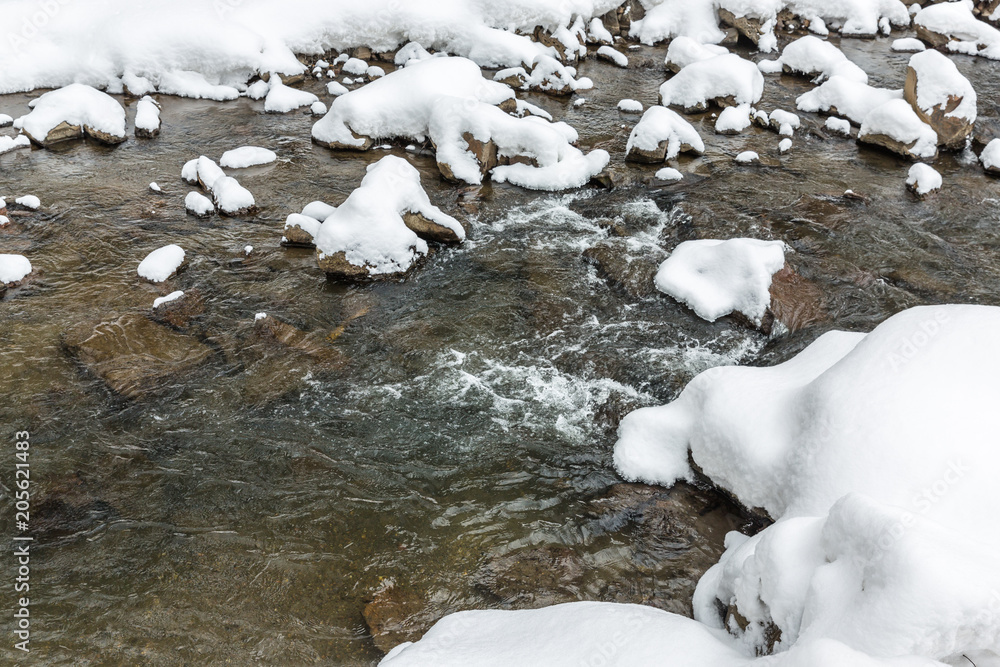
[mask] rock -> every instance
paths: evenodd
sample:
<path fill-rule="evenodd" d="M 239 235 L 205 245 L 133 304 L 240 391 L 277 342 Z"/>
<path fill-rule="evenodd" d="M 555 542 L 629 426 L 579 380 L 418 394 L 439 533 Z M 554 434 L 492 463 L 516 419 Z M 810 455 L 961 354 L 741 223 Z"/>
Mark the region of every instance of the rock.
<path fill-rule="evenodd" d="M 406 211 L 401 215 L 407 227 L 413 231 L 420 237 L 426 240 L 447 244 L 460 244 L 462 240 L 453 229 L 437 223 L 418 213 Z"/>
<path fill-rule="evenodd" d="M 910 160 L 915 160 L 926 159 L 921 156 L 915 154 L 911 151 L 918 142 L 916 141 L 906 144 L 890 136 L 876 133 L 859 134 L 856 141 L 863 143 L 881 147 Z M 933 160 L 937 156 L 936 155 L 927 159 Z"/>
<path fill-rule="evenodd" d="M 317 260 L 320 269 L 326 273 L 327 277 L 335 280 L 362 281 L 378 278 L 378 276 L 371 276 L 367 268 L 350 263 L 346 258 L 346 254 L 342 251 L 326 256 L 317 250 Z M 397 274 L 385 277 L 397 278 Z"/>
<path fill-rule="evenodd" d="M 991 20 L 990 17 L 1000 9 L 1000 0 L 977 0 L 973 10 L 976 15 L 982 20 L 995 26 L 1000 26 L 1000 20 Z"/>
<path fill-rule="evenodd" d="M 128 399 L 140 399 L 173 380 L 179 381 L 211 356 L 212 350 L 192 337 L 174 331 L 137 314 L 127 314 L 116 319 L 96 324 L 82 324 L 66 332 L 63 338 L 63 343 L 69 354 L 91 373 L 104 381 L 113 392 Z"/>
<path fill-rule="evenodd" d="M 738 17 L 727 9 L 719 8 L 718 15 L 721 23 L 734 29 L 741 35 L 745 37 L 755 45 L 759 45 L 762 32 L 762 25 L 759 19 L 742 16 Z M 773 27 L 774 32 L 783 29 L 786 25 L 794 20 L 794 15 L 787 10 L 781 10 L 778 14 L 776 23 Z"/>
<path fill-rule="evenodd" d="M 966 86 L 962 90 L 948 91 L 947 102 L 934 107 L 922 108 L 918 105 L 918 90 L 920 83 L 918 72 L 910 65 L 907 69 L 903 92 L 905 100 L 910 103 L 919 118 L 933 128 L 938 136 L 938 145 L 950 150 L 960 150 L 964 148 L 968 137 L 972 134 L 975 120 L 974 115 L 972 119 L 956 115 L 949 115 L 961 105 L 966 95 L 976 96 L 971 85 L 965 79 Z M 960 78 L 959 81 L 964 80 L 958 73 L 952 61 L 935 51 L 929 51 L 924 54 L 918 54 L 914 57 L 941 59 L 943 66 L 950 66 Z"/>
<path fill-rule="evenodd" d="M 751 636 L 755 636 L 759 633 L 763 638 L 763 647 L 758 649 L 758 655 L 763 656 L 773 654 L 775 644 L 780 641 L 782 633 L 779 627 L 773 621 L 766 624 L 757 623 L 761 626 L 759 630 L 755 630 Z M 741 633 L 746 633 L 748 627 L 750 623 L 738 610 L 735 604 L 729 604 L 725 609 L 725 625 L 727 628 L 738 627 Z M 760 605 L 766 608 L 766 606 L 763 602 L 758 601 Z"/>
<path fill-rule="evenodd" d="M 373 52 L 368 46 L 359 46 L 350 50 L 351 57 L 366 61 L 373 59 Z"/>
<path fill-rule="evenodd" d="M 773 275 L 770 291 L 771 297 L 770 311 L 774 317 L 791 331 L 795 331 L 828 319 L 823 292 L 818 285 L 802 277 L 786 264 L 781 270 Z"/>
<path fill-rule="evenodd" d="M 728 47 L 738 44 L 740 33 L 735 27 L 728 27 L 725 31 L 725 36 L 719 44 Z"/>
<path fill-rule="evenodd" d="M 654 279 L 658 266 L 656 263 L 642 257 L 631 257 L 627 254 L 626 245 L 623 241 L 605 241 L 585 250 L 582 256 L 587 263 L 595 267 L 597 274 L 613 288 L 623 291 L 634 299 L 641 299 L 656 294 Z"/>
<path fill-rule="evenodd" d="M 619 21 L 617 8 L 608 12 L 601 17 L 602 22 L 604 27 L 613 37 L 621 35 L 621 27 Z"/>
<path fill-rule="evenodd" d="M 270 315 L 255 320 L 252 343 L 257 342 L 274 343 L 288 350 L 299 352 L 321 363 L 338 367 L 343 363 L 344 359 L 342 353 L 327 342 L 327 337 L 324 332 L 307 333 Z"/>
<path fill-rule="evenodd" d="M 647 150 L 635 145 L 633 145 L 626 155 L 625 160 L 629 162 L 648 164 L 657 164 L 665 161 L 669 141 L 665 139 L 660 141 L 655 149 L 651 150 Z"/>
<path fill-rule="evenodd" d="M 470 132 L 466 132 L 461 135 L 468 147 L 468 151 L 474 155 L 480 167 L 480 173 L 484 176 L 498 165 L 498 149 L 496 144 L 491 138 L 485 142 L 476 139 Z M 437 164 L 440 172 L 445 179 L 454 182 L 458 182 L 449 164 L 438 160 Z M 412 227 L 415 231 L 419 231 Z"/>
<path fill-rule="evenodd" d="M 199 290 L 193 289 L 184 292 L 182 296 L 162 304 L 152 310 L 151 318 L 156 321 L 180 329 L 186 329 L 193 320 L 205 312 L 205 305 L 204 298 Z"/>
<path fill-rule="evenodd" d="M 978 117 L 972 135 L 972 141 L 973 145 L 981 149 L 988 145 L 994 139 L 1000 137 L 1000 119 Z"/>
<path fill-rule="evenodd" d="M 937 49 L 945 47 L 951 40 L 951 36 L 944 34 L 935 32 L 918 23 L 915 24 L 917 38 L 927 43 L 933 48 Z"/>
<path fill-rule="evenodd" d="M 485 563 L 475 575 L 474 582 L 477 587 L 501 600 L 504 604 L 524 608 L 532 608 L 572 601 L 580 600 L 580 589 L 588 569 L 583 560 L 572 548 L 561 546 L 544 546 L 519 550 L 492 558 Z"/>
<path fill-rule="evenodd" d="M 363 141 L 361 145 L 349 145 L 334 141 L 322 141 L 313 136 L 312 141 L 317 144 L 334 150 L 367 151 L 375 144 L 375 140 L 369 137 L 360 135 L 351 130 L 353 138 Z"/>
<path fill-rule="evenodd" d="M 424 602 L 417 594 L 390 583 L 378 590 L 371 601 L 367 603 L 362 612 L 363 617 L 376 647 L 385 653 L 403 642 L 416 641 L 435 621 L 428 616 Z"/>

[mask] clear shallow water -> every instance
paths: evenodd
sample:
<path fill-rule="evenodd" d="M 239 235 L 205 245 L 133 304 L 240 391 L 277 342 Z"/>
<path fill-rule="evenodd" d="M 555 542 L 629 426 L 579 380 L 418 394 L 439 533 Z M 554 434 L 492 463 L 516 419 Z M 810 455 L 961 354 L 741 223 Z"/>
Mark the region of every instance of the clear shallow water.
<path fill-rule="evenodd" d="M 8 431 L 31 429 L 38 545 L 32 570 L 35 658 L 48 664 L 282 663 L 373 664 L 379 656 L 361 616 L 365 603 L 389 580 L 424 601 L 426 619 L 471 607 L 515 607 L 533 602 L 481 586 L 484 563 L 531 548 L 567 547 L 588 571 L 560 588 L 556 598 L 642 601 L 684 613 L 699 573 L 717 557 L 725 530 L 744 525 L 736 510 L 712 492 L 681 491 L 676 506 L 688 519 L 656 526 L 608 517 L 595 502 L 619 481 L 609 460 L 618 419 L 632 408 L 669 401 L 696 372 L 718 364 L 780 362 L 831 327 L 867 330 L 901 308 L 935 302 L 997 303 L 1000 182 L 986 178 L 966 154 L 938 159 L 946 189 L 918 203 L 903 188 L 908 164 L 846 140 L 809 135 L 823 120 L 807 117 L 789 156 L 777 157 L 777 135 L 755 129 L 736 137 L 715 136 L 710 114 L 692 118 L 709 144 L 705 156 L 672 163 L 687 175 L 679 185 L 651 185 L 652 167 L 620 167 L 628 132 L 638 117 L 613 110 L 624 96 L 655 104 L 664 50 L 641 48 L 627 71 L 590 60 L 579 68 L 598 85 L 582 108 L 538 95 L 530 98 L 580 130 L 582 146 L 609 148 L 628 185 L 554 196 L 503 187 L 457 188 L 440 181 L 431 157 L 392 149 L 419 167 L 432 200 L 467 223 L 470 239 L 462 248 L 440 250 L 405 281 L 349 287 L 326 282 L 310 252 L 278 248 L 284 216 L 315 199 L 340 204 L 382 152 L 338 155 L 309 143 L 310 116 L 262 114 L 262 104 L 244 100 L 223 104 L 164 98 L 162 136 L 109 149 L 78 141 L 57 151 L 21 151 L 0 157 L 0 195 L 38 194 L 45 208 L 0 232 L 0 251 L 28 254 L 40 275 L 0 302 L 0 421 Z M 771 341 L 730 321 L 704 323 L 670 299 L 627 285 L 611 284 L 581 254 L 603 242 L 641 266 L 655 265 L 679 240 L 738 235 L 783 239 L 795 249 L 788 262 L 813 286 L 814 323 Z M 207 306 L 194 334 L 214 351 L 206 363 L 143 401 L 123 401 L 66 356 L 63 333 L 78 322 L 146 311 L 156 296 L 174 289 L 200 290 Z M 265 208 L 253 219 L 194 219 L 183 212 L 182 163 L 244 144 L 273 147 L 283 160 L 237 174 Z M 340 370 L 323 369 L 278 349 L 249 350 L 247 333 L 261 310 L 310 332 L 342 332 L 330 344 L 350 361 Z M 190 267 L 165 290 L 138 282 L 134 267 L 151 249 L 176 241 L 190 253 Z M 881 84 L 901 85 L 906 57 L 888 52 L 888 40 L 843 42 L 842 47 Z M 957 58 L 979 92 L 981 116 L 997 117 L 997 64 Z M 791 108 L 808 81 L 769 77 L 763 108 Z M 738 168 L 731 157 L 746 148 L 760 152 L 767 165 Z M 20 116 L 29 96 L 0 97 L 0 111 Z M 866 203 L 840 197 L 847 187 L 865 195 Z M 163 186 L 164 197 L 147 192 L 150 180 Z M 259 254 L 242 260 L 247 243 Z"/>

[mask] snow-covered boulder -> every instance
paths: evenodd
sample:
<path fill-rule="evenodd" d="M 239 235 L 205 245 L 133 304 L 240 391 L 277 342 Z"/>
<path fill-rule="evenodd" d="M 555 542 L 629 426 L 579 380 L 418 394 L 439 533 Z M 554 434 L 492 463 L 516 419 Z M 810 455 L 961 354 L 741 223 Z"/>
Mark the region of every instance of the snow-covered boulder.
<path fill-rule="evenodd" d="M 29 260 L 22 255 L 12 254 L 0 254 L 0 295 L 1 297 L 7 288 L 16 286 L 33 271 Z"/>
<path fill-rule="evenodd" d="M 600 46 L 597 51 L 596 54 L 599 59 L 605 60 L 623 68 L 628 68 L 628 59 L 626 55 L 615 49 L 610 46 Z"/>
<path fill-rule="evenodd" d="M 671 404 L 632 412 L 622 422 L 613 460 L 625 478 L 669 485 L 693 475 L 688 456 L 706 476 L 738 497 L 746 506 L 763 508 L 777 522 L 751 538 L 731 532 L 721 562 L 702 577 L 693 600 L 695 618 L 714 628 L 724 628 L 723 608 L 738 611 L 742 622 L 729 625 L 750 650 L 767 651 L 767 637 L 780 636 L 780 649 L 762 665 L 908 665 L 961 664 L 963 653 L 988 664 L 1000 654 L 1000 615 L 996 614 L 1000 575 L 995 563 L 1000 534 L 995 508 L 1000 501 L 1000 450 L 995 446 L 1000 416 L 992 407 L 1000 402 L 1000 340 L 1000 307 L 955 305 L 912 308 L 893 316 L 869 333 L 827 332 L 791 360 L 771 368 L 721 367 L 699 374 Z M 835 659 L 837 644 L 852 652 Z"/>
<path fill-rule="evenodd" d="M 221 214 L 233 217 L 252 214 L 257 210 L 256 203 L 253 195 L 234 178 L 226 175 L 220 167 L 213 161 L 205 156 L 200 156 L 196 163 L 197 182 L 208 192 L 212 195 L 215 206 Z"/>
<path fill-rule="evenodd" d="M 642 113 L 643 109 L 642 103 L 633 99 L 623 99 L 618 102 L 617 107 L 619 111 L 626 113 L 636 113 L 634 114 Z"/>
<path fill-rule="evenodd" d="M 31 142 L 27 135 L 21 134 L 14 137 L 6 136 L 0 136 L 0 155 L 21 148 L 26 148 L 30 146 Z"/>
<path fill-rule="evenodd" d="M 901 99 L 894 99 L 876 108 L 866 115 L 859 131 L 858 142 L 880 146 L 909 159 L 934 159 L 937 155 L 938 138 L 933 128 L 920 119 L 909 103 Z"/>
<path fill-rule="evenodd" d="M 140 277 L 150 282 L 163 282 L 173 277 L 182 269 L 186 262 L 186 253 L 181 247 L 175 244 L 171 244 L 153 251 L 146 256 L 138 266 L 137 272 Z"/>
<path fill-rule="evenodd" d="M 700 155 L 705 149 L 704 142 L 694 127 L 677 113 L 665 107 L 655 106 L 648 109 L 631 132 L 627 144 L 625 161 L 648 163 L 656 163 L 675 158 L 680 152 L 693 152 Z"/>
<path fill-rule="evenodd" d="M 286 113 L 302 107 L 307 107 L 319 101 L 314 94 L 285 85 L 277 76 L 271 78 L 268 92 L 265 98 L 264 108 L 266 113 Z"/>
<path fill-rule="evenodd" d="M 137 103 L 135 121 L 135 136 L 142 138 L 152 138 L 159 135 L 161 126 L 160 113 L 160 106 L 158 102 L 148 95 L 141 98 Z"/>
<path fill-rule="evenodd" d="M 660 266 L 655 277 L 656 288 L 690 307 L 700 317 L 711 322 L 735 312 L 740 313 L 755 325 L 760 326 L 771 302 L 770 289 L 772 276 L 784 267 L 784 244 L 780 241 L 763 241 L 755 239 L 738 238 L 727 240 L 698 240 L 682 242 Z"/>
<path fill-rule="evenodd" d="M 996 176 L 1000 176 L 1000 138 L 995 138 L 990 141 L 983 150 L 979 157 L 980 161 L 983 166 L 986 173 Z"/>
<path fill-rule="evenodd" d="M 451 57 L 436 57 L 419 61 L 338 98 L 331 104 L 329 113 L 314 125 L 312 135 L 315 142 L 332 148 L 366 150 L 378 139 L 401 138 L 418 143 L 429 139 L 435 147 L 438 165 L 445 178 L 477 184 L 489 173 L 496 182 L 507 182 L 531 189 L 558 190 L 582 186 L 605 167 L 610 158 L 606 151 L 596 150 L 586 155 L 572 145 L 578 138 L 577 132 L 564 123 L 553 123 L 536 116 L 517 118 L 508 114 L 519 108 L 513 92 L 507 85 L 484 79 L 478 66 L 468 59 Z"/>
<path fill-rule="evenodd" d="M 315 239 L 323 221 L 306 215 L 293 213 L 287 216 L 283 230 L 282 245 L 286 246 L 311 248 L 315 247 Z"/>
<path fill-rule="evenodd" d="M 188 193 L 185 199 L 185 208 L 188 213 L 197 217 L 208 217 L 215 213 L 215 207 L 212 201 L 200 193 L 192 191 Z"/>
<path fill-rule="evenodd" d="M 126 116 L 124 108 L 112 97 L 87 85 L 75 83 L 62 88 L 48 92 L 28 104 L 33 111 L 14 122 L 34 143 L 47 147 L 62 141 L 79 138 L 85 135 L 106 144 L 118 144 L 125 141 Z"/>
<path fill-rule="evenodd" d="M 734 161 L 739 164 L 748 164 L 759 163 L 759 155 L 756 151 L 743 151 L 735 156 Z"/>
<path fill-rule="evenodd" d="M 809 34 L 785 46 L 778 60 L 762 61 L 757 65 L 764 73 L 773 73 L 782 71 L 814 77 L 815 82 L 819 83 L 834 76 L 840 76 L 864 84 L 868 83 L 868 76 L 861 68 L 851 61 L 834 45 Z"/>
<path fill-rule="evenodd" d="M 683 175 L 679 170 L 669 167 L 665 167 L 658 170 L 654 175 L 657 180 L 668 182 L 675 182 L 683 179 Z"/>
<path fill-rule="evenodd" d="M 834 76 L 817 87 L 799 96 L 796 100 L 796 106 L 801 111 L 814 113 L 819 112 L 845 117 L 859 127 L 867 115 L 874 109 L 892 100 L 903 98 L 903 91 L 878 88 L 841 76 Z"/>
<path fill-rule="evenodd" d="M 825 121 L 824 126 L 826 129 L 837 134 L 845 136 L 849 136 L 851 132 L 851 124 L 849 120 L 833 116 L 829 116 Z"/>
<path fill-rule="evenodd" d="M 40 200 L 37 196 L 28 194 L 18 197 L 14 200 L 16 204 L 28 210 L 38 210 L 41 206 Z"/>
<path fill-rule="evenodd" d="M 910 168 L 906 182 L 907 187 L 916 195 L 921 198 L 933 191 L 940 189 L 942 182 L 942 178 L 941 174 L 927 164 L 921 163 L 916 163 Z"/>
<path fill-rule="evenodd" d="M 971 3 L 963 2 L 944 2 L 927 6 L 914 17 L 913 22 L 919 38 L 936 48 L 943 48 L 956 53 L 981 56 L 995 60 L 1000 60 L 1000 31 L 984 22 L 977 19 L 973 13 Z"/>
<path fill-rule="evenodd" d="M 977 113 L 977 95 L 968 79 L 961 74 L 954 63 L 949 58 L 934 50 L 927 50 L 913 55 L 909 60 L 904 88 L 904 97 L 912 106 L 919 117 L 937 132 L 939 145 L 945 148 L 956 150 L 963 148 L 972 132 Z"/>
<path fill-rule="evenodd" d="M 682 106 L 687 112 L 704 111 L 710 103 L 722 107 L 757 103 L 762 96 L 764 83 L 763 77 L 755 64 L 735 54 L 724 54 L 692 62 L 659 87 L 660 102 L 665 106 L 675 105 Z"/>
<path fill-rule="evenodd" d="M 740 105 L 724 108 L 716 120 L 715 127 L 715 132 L 719 134 L 730 135 L 738 134 L 749 127 L 751 124 L 749 103 Z"/>
<path fill-rule="evenodd" d="M 272 163 L 277 159 L 276 153 L 268 149 L 254 146 L 243 146 L 238 148 L 229 150 L 223 153 L 219 163 L 221 167 L 228 169 L 238 169 Z"/>
<path fill-rule="evenodd" d="M 388 156 L 369 167 L 359 187 L 323 221 L 315 237 L 319 265 L 329 276 L 351 279 L 394 276 L 407 272 L 418 259 L 428 252 L 427 239 L 443 243 L 458 243 L 465 239 L 465 231 L 459 222 L 433 205 L 421 187 L 419 172 L 402 158 Z"/>
<path fill-rule="evenodd" d="M 727 48 L 712 44 L 704 44 L 684 35 L 670 41 L 665 59 L 665 66 L 675 74 L 691 63 L 702 60 L 706 60 L 729 52 Z"/>
<path fill-rule="evenodd" d="M 800 119 L 796 114 L 780 109 L 775 109 L 769 115 L 769 127 L 780 135 L 785 136 L 791 136 L 801 125 Z"/>

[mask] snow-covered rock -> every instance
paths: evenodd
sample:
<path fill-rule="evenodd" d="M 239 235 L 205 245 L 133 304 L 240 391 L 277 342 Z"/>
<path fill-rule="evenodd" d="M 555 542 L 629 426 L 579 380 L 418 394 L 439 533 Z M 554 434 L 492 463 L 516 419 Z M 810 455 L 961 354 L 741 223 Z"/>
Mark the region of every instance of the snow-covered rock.
<path fill-rule="evenodd" d="M 972 11 L 972 3 L 959 1 L 933 4 L 924 8 L 914 17 L 913 22 L 919 38 L 936 48 L 942 47 L 952 52 L 980 56 L 995 60 L 1000 60 L 1000 31 L 975 17 Z"/>
<path fill-rule="evenodd" d="M 755 64 L 734 54 L 724 54 L 692 62 L 659 87 L 660 102 L 665 106 L 676 105 L 684 107 L 685 111 L 704 111 L 711 102 L 721 107 L 755 103 L 762 97 L 764 82 L 763 77 Z"/>
<path fill-rule="evenodd" d="M 161 126 L 160 113 L 160 106 L 158 102 L 148 95 L 141 98 L 137 103 L 135 121 L 135 136 L 143 138 L 151 138 L 159 135 Z"/>
<path fill-rule="evenodd" d="M 200 193 L 192 191 L 188 193 L 185 199 L 185 207 L 187 212 L 197 217 L 207 217 L 215 213 L 215 207 L 212 201 Z"/>
<path fill-rule="evenodd" d="M 605 60 L 623 68 L 628 68 L 628 59 L 626 55 L 615 49 L 610 46 L 600 46 L 597 51 L 596 54 L 598 58 Z"/>
<path fill-rule="evenodd" d="M 46 147 L 58 142 L 82 137 L 86 135 L 98 141 L 109 144 L 117 144 L 125 141 L 126 113 L 120 103 L 110 96 L 89 86 L 76 83 L 46 93 L 29 103 L 33 111 L 14 122 L 33 142 Z"/>
<path fill-rule="evenodd" d="M 921 40 L 914 38 L 900 38 L 893 41 L 891 45 L 891 50 L 898 52 L 919 52 L 923 51 L 927 48 Z"/>
<path fill-rule="evenodd" d="M 785 46 L 778 60 L 762 61 L 757 65 L 764 73 L 786 72 L 800 74 L 814 78 L 815 82 L 819 83 L 834 76 L 840 76 L 864 84 L 868 83 L 868 76 L 861 68 L 851 61 L 834 45 L 809 34 Z"/>
<path fill-rule="evenodd" d="M 315 239 L 322 224 L 321 220 L 302 214 L 292 213 L 287 218 L 283 230 L 282 245 L 297 247 L 315 247 Z"/>
<path fill-rule="evenodd" d="M 727 48 L 713 44 L 704 44 L 686 36 L 680 36 L 670 41 L 664 63 L 667 68 L 676 73 L 693 62 L 709 59 L 729 52 Z"/>
<path fill-rule="evenodd" d="M 854 125 L 860 125 L 872 110 L 892 100 L 904 98 L 902 89 L 892 90 L 873 87 L 841 76 L 834 76 L 812 90 L 800 95 L 796 100 L 796 106 L 801 112 L 821 112 L 848 118 Z"/>
<path fill-rule="evenodd" d="M 22 255 L 12 254 L 0 254 L 0 287 L 5 289 L 16 285 L 32 272 L 32 267 L 29 260 Z M 0 288 L 0 292 L 4 291 Z"/>
<path fill-rule="evenodd" d="M 1000 176 L 1000 138 L 994 138 L 985 147 L 979 157 L 981 163 L 988 174 Z"/>
<path fill-rule="evenodd" d="M 942 182 L 942 178 L 941 174 L 928 165 L 923 163 L 917 163 L 912 165 L 908 173 L 906 184 L 911 191 L 918 196 L 922 197 L 933 191 L 940 189 Z"/>
<path fill-rule="evenodd" d="M 326 104 L 320 101 L 317 101 L 310 106 L 310 113 L 315 116 L 323 116 L 328 112 L 328 108 Z"/>
<path fill-rule="evenodd" d="M 266 113 L 286 113 L 302 107 L 307 107 L 319 101 L 315 94 L 285 85 L 278 77 L 272 77 L 269 90 L 266 96 L 264 106 Z"/>
<path fill-rule="evenodd" d="M 152 307 L 154 310 L 163 305 L 168 304 L 184 296 L 184 291 L 177 290 L 165 296 L 154 299 Z"/>
<path fill-rule="evenodd" d="M 185 252 L 179 245 L 171 244 L 153 251 L 146 256 L 138 266 L 137 271 L 139 276 L 151 282 L 163 282 L 174 276 L 185 265 Z"/>
<path fill-rule="evenodd" d="M 643 109 L 642 103 L 633 99 L 623 99 L 618 102 L 617 106 L 618 110 L 627 113 L 642 113 Z"/>
<path fill-rule="evenodd" d="M 277 158 L 276 153 L 268 149 L 252 146 L 244 146 L 238 148 L 229 150 L 223 153 L 219 163 L 221 167 L 229 169 L 237 169 L 266 164 L 274 162 Z"/>
<path fill-rule="evenodd" d="M 4 113 L 0 113 L 0 128 L 6 127 L 12 125 L 14 120 L 10 115 Z"/>
<path fill-rule="evenodd" d="M 741 105 L 724 108 L 716 120 L 715 127 L 716 134 L 735 135 L 750 127 L 751 123 L 750 114 L 750 104 L 741 104 Z"/>
<path fill-rule="evenodd" d="M 800 119 L 796 114 L 780 109 L 775 109 L 769 115 L 769 127 L 783 136 L 791 136 L 801 125 Z"/>
<path fill-rule="evenodd" d="M 219 213 L 228 216 L 238 216 L 251 214 L 255 212 L 257 207 L 253 195 L 234 178 L 226 175 L 220 167 L 214 161 L 204 156 L 200 156 L 196 163 L 197 182 L 210 194 Z"/>
<path fill-rule="evenodd" d="M 421 186 L 419 172 L 402 158 L 387 156 L 369 167 L 359 187 L 323 221 L 315 238 L 319 265 L 328 275 L 350 279 L 399 275 L 409 270 L 418 259 L 428 252 L 426 239 L 446 243 L 458 243 L 465 239 L 465 230 L 458 221 L 444 213 L 432 204 Z"/>
<path fill-rule="evenodd" d="M 756 151 L 747 151 L 739 152 L 734 159 L 735 162 L 742 164 L 750 164 L 759 162 L 759 155 Z"/>
<path fill-rule="evenodd" d="M 793 142 L 790 138 L 786 137 L 779 141 L 778 147 L 781 154 L 787 153 L 792 148 Z"/>
<path fill-rule="evenodd" d="M 327 83 L 327 90 L 329 94 L 335 96 L 339 96 L 348 93 L 349 89 L 339 82 L 335 81 L 331 81 Z"/>
<path fill-rule="evenodd" d="M 849 137 L 851 130 L 851 123 L 846 119 L 830 116 L 825 121 L 824 127 L 832 132 Z"/>
<path fill-rule="evenodd" d="M 15 199 L 16 204 L 30 210 L 35 210 L 40 209 L 41 203 L 38 197 L 34 195 L 25 195 Z"/>
<path fill-rule="evenodd" d="M 30 146 L 31 142 L 27 135 L 21 134 L 14 137 L 6 136 L 0 136 L 0 155 L 21 148 L 26 148 Z"/>
<path fill-rule="evenodd" d="M 937 134 L 939 146 L 954 150 L 962 149 L 972 132 L 977 115 L 977 95 L 970 82 L 958 70 L 954 63 L 949 58 L 934 50 L 927 50 L 913 55 L 909 60 L 904 88 L 904 98 L 910 103 L 920 119 L 931 126 Z"/>
<path fill-rule="evenodd" d="M 155 182 L 151 182 L 148 186 L 148 187 L 150 191 L 158 194 L 162 193 L 162 188 Z"/>
<path fill-rule="evenodd" d="M 660 266 L 655 278 L 656 288 L 691 308 L 699 317 L 711 321 L 738 311 L 756 325 L 760 324 L 770 304 L 770 289 L 772 275 L 784 267 L 784 244 L 779 241 L 765 241 L 743 238 L 726 240 L 698 240 L 682 242 Z"/>
<path fill-rule="evenodd" d="M 880 146 L 909 159 L 934 159 L 937 155 L 938 136 L 933 129 L 919 118 L 909 103 L 902 99 L 894 99 L 874 109 L 865 116 L 858 134 L 858 142 Z"/>
<path fill-rule="evenodd" d="M 676 169 L 669 167 L 665 167 L 658 170 L 655 174 L 655 178 L 662 181 L 673 182 L 679 181 L 683 179 L 683 174 Z"/>
<path fill-rule="evenodd" d="M 677 113 L 665 107 L 655 106 L 648 109 L 630 134 L 626 149 L 626 161 L 656 163 L 675 158 L 680 152 L 693 152 L 700 155 L 705 149 L 704 142 L 693 126 Z"/>
<path fill-rule="evenodd" d="M 683 0 L 664 0 L 657 4 L 649 2 L 644 18 L 630 22 L 629 36 L 645 44 L 650 45 L 680 37 L 687 37 L 699 43 L 718 43 L 724 39 L 725 34 L 720 28 L 715 2 Z"/>

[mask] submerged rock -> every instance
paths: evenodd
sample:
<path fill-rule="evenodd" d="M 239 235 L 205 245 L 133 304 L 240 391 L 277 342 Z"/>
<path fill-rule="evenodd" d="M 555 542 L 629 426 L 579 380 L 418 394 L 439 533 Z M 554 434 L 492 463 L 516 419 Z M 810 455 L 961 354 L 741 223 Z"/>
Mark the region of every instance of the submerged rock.
<path fill-rule="evenodd" d="M 572 548 L 560 546 L 543 546 L 516 551 L 490 559 L 480 569 L 475 576 L 474 580 L 477 587 L 500 599 L 506 605 L 515 605 L 520 608 L 541 607 L 580 599 L 580 590 L 588 568 L 579 555 Z"/>
<path fill-rule="evenodd" d="M 621 241 L 606 241 L 587 249 L 583 253 L 584 260 L 595 268 L 599 276 L 615 288 L 623 291 L 633 298 L 640 299 L 654 295 L 656 291 L 653 280 L 657 270 L 657 263 L 641 257 L 628 256 L 626 244 Z"/>
<path fill-rule="evenodd" d="M 410 641 L 415 641 L 438 619 L 429 617 L 423 599 L 412 591 L 391 583 L 377 591 L 371 601 L 367 603 L 362 612 L 363 617 L 376 647 L 386 653 L 399 644 Z"/>

